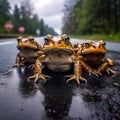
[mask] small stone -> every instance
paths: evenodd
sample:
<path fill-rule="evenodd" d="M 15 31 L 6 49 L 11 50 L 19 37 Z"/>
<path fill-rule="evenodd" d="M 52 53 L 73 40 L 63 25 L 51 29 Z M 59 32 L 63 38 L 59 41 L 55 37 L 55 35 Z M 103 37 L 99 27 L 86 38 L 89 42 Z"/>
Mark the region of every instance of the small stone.
<path fill-rule="evenodd" d="M 100 97 L 103 99 L 107 99 L 109 97 L 107 96 L 109 95 L 105 94 Z"/>
<path fill-rule="evenodd" d="M 24 111 L 24 109 L 22 108 L 19 110 Z"/>
<path fill-rule="evenodd" d="M 114 83 L 112 84 L 118 87 L 120 86 L 118 83 Z"/>

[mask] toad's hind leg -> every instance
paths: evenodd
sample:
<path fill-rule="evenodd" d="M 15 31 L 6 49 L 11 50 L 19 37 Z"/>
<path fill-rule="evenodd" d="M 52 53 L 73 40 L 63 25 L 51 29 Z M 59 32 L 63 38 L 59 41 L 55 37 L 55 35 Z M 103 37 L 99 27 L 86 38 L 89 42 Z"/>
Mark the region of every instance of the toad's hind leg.
<path fill-rule="evenodd" d="M 112 68 L 107 68 L 106 71 L 108 74 L 113 73 L 111 74 L 116 74 L 117 72 L 116 71 L 111 69 Z"/>
<path fill-rule="evenodd" d="M 93 74 L 98 77 L 100 75 L 102 75 L 99 71 L 95 70 L 88 65 L 83 61 L 81 61 L 82 65 L 85 70 L 85 71 L 89 73 L 89 75 Z"/>
<path fill-rule="evenodd" d="M 105 70 L 108 74 L 113 73 L 111 74 L 116 74 L 117 72 L 111 69 L 110 66 L 113 66 L 113 61 L 107 58 L 106 59 L 105 63 L 102 64 L 97 70 L 98 72 L 103 73 Z"/>

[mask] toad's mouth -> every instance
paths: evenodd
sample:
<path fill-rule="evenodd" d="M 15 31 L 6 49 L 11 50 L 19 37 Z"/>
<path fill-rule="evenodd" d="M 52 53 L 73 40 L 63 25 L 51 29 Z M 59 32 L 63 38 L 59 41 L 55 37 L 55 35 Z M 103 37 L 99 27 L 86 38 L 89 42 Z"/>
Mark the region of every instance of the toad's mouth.
<path fill-rule="evenodd" d="M 53 53 L 57 53 L 55 54 L 59 53 L 66 54 L 64 53 L 69 53 L 71 56 L 73 54 L 73 50 L 69 48 L 70 49 L 66 48 L 51 48 L 53 49 L 49 48 L 44 48 L 43 50 L 45 54 Z"/>
<path fill-rule="evenodd" d="M 81 52 L 83 53 L 80 54 L 84 55 L 89 54 L 97 54 L 95 55 L 100 54 L 105 54 L 106 52 L 107 51 L 102 51 L 98 49 L 91 49 L 89 50 L 87 49 Z"/>
<path fill-rule="evenodd" d="M 33 45 L 29 45 L 31 44 L 27 45 L 29 44 L 23 44 L 16 47 L 20 50 L 26 49 L 30 49 L 37 50 L 38 49 L 37 46 Z"/>

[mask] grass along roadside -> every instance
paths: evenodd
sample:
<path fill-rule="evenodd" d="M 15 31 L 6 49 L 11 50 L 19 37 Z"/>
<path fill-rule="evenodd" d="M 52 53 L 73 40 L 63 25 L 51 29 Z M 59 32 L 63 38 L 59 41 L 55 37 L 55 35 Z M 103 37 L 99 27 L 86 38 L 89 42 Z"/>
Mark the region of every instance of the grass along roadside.
<path fill-rule="evenodd" d="M 101 34 L 100 36 L 100 34 L 88 35 L 68 35 L 72 38 L 77 38 L 89 40 L 102 40 L 114 42 L 120 42 L 120 32 L 119 34 L 113 35 L 112 34 L 108 35 Z"/>
<path fill-rule="evenodd" d="M 15 34 L 7 33 L 9 34 L 1 33 L 0 34 L 0 38 L 17 38 L 19 36 L 25 36 L 23 37 L 34 36 L 35 38 L 35 35 L 23 34 Z"/>
<path fill-rule="evenodd" d="M 77 38 L 89 40 L 101 40 L 115 42 L 120 42 L 120 33 L 113 35 L 112 34 L 108 35 L 102 34 L 86 35 L 70 35 L 72 34 L 68 35 L 72 38 Z M 15 38 L 21 35 L 21 36 L 26 37 L 30 36 L 30 34 L 14 34 L 10 33 L 4 34 L 6 33 L 0 33 L 0 38 Z M 35 35 L 31 35 L 35 37 L 37 36 Z"/>

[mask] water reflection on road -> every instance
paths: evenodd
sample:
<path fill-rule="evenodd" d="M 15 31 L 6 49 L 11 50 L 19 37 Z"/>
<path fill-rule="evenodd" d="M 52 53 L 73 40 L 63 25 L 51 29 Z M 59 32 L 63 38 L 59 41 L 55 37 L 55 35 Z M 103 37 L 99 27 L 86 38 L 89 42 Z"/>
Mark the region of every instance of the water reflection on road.
<path fill-rule="evenodd" d="M 95 120 L 99 119 L 102 120 L 106 120 L 114 118 L 116 119 L 119 118 L 119 108 L 120 104 L 119 95 L 120 95 L 119 88 L 114 87 L 112 83 L 111 85 L 110 79 L 107 75 L 101 78 L 97 78 L 94 76 L 88 77 L 88 85 L 82 83 L 79 87 L 74 81 L 67 85 L 65 81 L 64 75 L 67 73 L 57 74 L 58 73 L 54 74 L 52 72 L 48 71 L 47 70 L 47 74 L 51 75 L 51 79 L 49 80 L 45 83 L 41 81 L 39 81 L 37 85 L 32 84 L 27 82 L 27 77 L 32 74 L 33 74 L 33 71 L 26 68 L 14 68 L 0 79 L 0 108 L 1 106 L 0 115 L 0 119 L 3 120 L 19 120 L 23 119 L 36 120 L 88 120 Z M 85 72 L 84 76 L 87 76 Z"/>
<path fill-rule="evenodd" d="M 69 117 L 71 120 L 73 117 L 77 117 L 86 118 L 90 116 L 89 111 L 85 106 L 83 99 L 82 101 L 82 96 L 75 94 L 73 90 L 70 86 L 66 85 L 63 74 L 54 74 L 52 75 L 52 79 L 47 81 L 45 85 L 41 80 L 36 86 L 27 82 L 27 76 L 29 76 L 33 72 L 25 68 L 21 68 L 21 69 L 14 68 L 13 70 L 8 73 L 1 79 L 0 84 L 0 94 L 1 98 L 0 105 L 2 109 L 1 108 L 0 118 L 6 120 L 13 119 L 17 120 L 21 119 L 20 120 L 25 118 L 31 120 L 46 119 L 50 118 L 55 120 L 60 119 L 58 120 L 64 119 Z"/>

